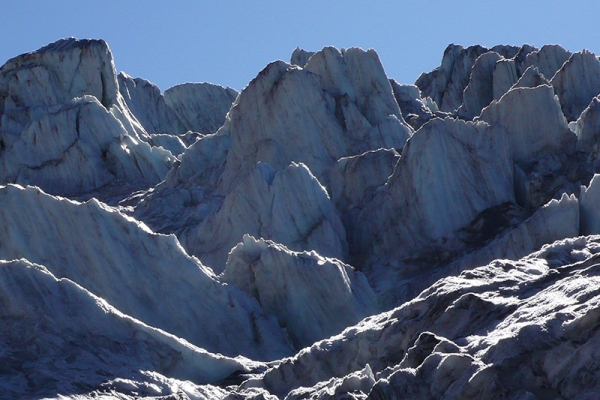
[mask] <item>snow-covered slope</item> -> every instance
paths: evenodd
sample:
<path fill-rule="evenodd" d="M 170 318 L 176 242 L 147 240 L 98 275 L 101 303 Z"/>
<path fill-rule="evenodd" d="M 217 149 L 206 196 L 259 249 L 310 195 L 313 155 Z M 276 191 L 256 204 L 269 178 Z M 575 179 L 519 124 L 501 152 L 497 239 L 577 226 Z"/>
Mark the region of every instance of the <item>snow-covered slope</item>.
<path fill-rule="evenodd" d="M 343 259 L 347 253 L 346 235 L 344 227 L 325 189 L 304 164 L 293 163 L 277 173 L 271 165 L 260 162 L 242 179 L 235 186 L 225 197 L 220 209 L 196 227 L 191 227 L 182 240 L 187 249 L 194 254 L 201 254 L 203 260 L 217 272 L 222 272 L 229 250 L 237 244 L 246 233 L 274 240 L 287 246 L 294 250 L 314 250 L 326 256 Z"/>
<path fill-rule="evenodd" d="M 276 316 L 281 326 L 286 328 L 297 347 L 304 347 L 338 332 L 367 316 L 375 313 L 378 308 L 376 298 L 364 275 L 350 266 L 333 259 L 323 257 L 315 252 L 293 252 L 283 246 L 270 241 L 258 240 L 246 234 L 241 243 L 230 252 L 223 276 L 224 280 L 238 287 L 251 296 L 257 298 L 265 311 Z"/>
<path fill-rule="evenodd" d="M 0 310 L 2 343 L 0 349 L 3 371 L 19 372 L 0 381 L 0 396 L 4 398 L 31 398 L 59 393 L 64 395 L 84 393 L 97 388 L 114 386 L 149 394 L 167 394 L 171 388 L 160 380 L 162 374 L 182 381 L 190 380 L 199 383 L 217 382 L 237 371 L 249 370 L 259 365 L 243 358 L 235 359 L 209 353 L 177 337 L 147 325 L 120 312 L 105 301 L 67 278 L 58 279 L 44 267 L 21 260 L 8 262 L 0 261 Z"/>
<path fill-rule="evenodd" d="M 443 120 L 434 119 L 417 131 L 405 147 L 392 175 L 371 202 L 364 205 L 359 220 L 360 229 L 351 247 L 360 254 L 365 254 L 378 260 L 399 259 L 421 256 L 424 251 L 430 251 L 435 240 L 445 242 L 454 232 L 470 223 L 478 214 L 491 207 L 513 201 L 513 173 L 511 149 L 506 135 L 499 130 L 495 133 L 486 123 L 472 123 L 448 118 Z"/>
<path fill-rule="evenodd" d="M 172 112 L 185 130 L 190 130 L 203 133 L 214 133 L 224 122 L 227 113 L 238 94 L 234 89 L 228 88 L 224 88 L 220 86 L 207 83 L 186 83 L 168 89 L 164 94 L 164 98 L 166 105 Z"/>
<path fill-rule="evenodd" d="M 180 85 L 163 91 L 146 80 L 117 72 L 107 43 L 70 38 L 12 59 L 0 68 L 0 398 L 213 399 L 437 398 L 454 399 L 595 398 L 600 388 L 598 355 L 598 256 L 600 246 L 600 164 L 600 61 L 589 51 L 571 53 L 558 46 L 448 46 L 439 68 L 422 75 L 413 86 L 388 78 L 375 50 L 325 48 L 317 51 L 294 50 L 290 62 L 276 61 L 266 66 L 241 92 L 205 83 Z"/>
<path fill-rule="evenodd" d="M 235 288 L 221 284 L 212 272 L 195 259 L 187 255 L 175 237 L 151 233 L 144 225 L 93 199 L 86 203 L 78 203 L 50 196 L 34 188 L 9 185 L 0 187 L 0 201 L 3 206 L 0 210 L 0 259 L 9 260 L 22 258 L 43 265 L 58 278 L 68 278 L 104 299 L 121 311 L 143 322 L 172 333 L 208 350 L 231 355 L 243 354 L 256 359 L 274 359 L 290 353 L 283 336 L 274 320 L 262 313 L 257 303 Z M 222 326 L 229 326 L 235 333 L 223 335 Z M 204 323 L 209 318 L 212 324 Z"/>
<path fill-rule="evenodd" d="M 598 256 L 600 236 L 560 241 L 517 262 L 502 260 L 438 281 L 411 301 L 394 310 L 367 319 L 340 334 L 318 343 L 249 380 L 236 390 L 243 395 L 245 387 L 263 387 L 269 393 L 288 398 L 329 398 L 350 395 L 380 399 L 401 397 L 458 399 L 507 398 L 593 398 L 600 389 L 598 374 L 598 326 L 600 294 L 598 290 Z"/>
<path fill-rule="evenodd" d="M 551 86 L 541 85 L 533 88 L 519 87 L 509 90 L 501 99 L 493 102 L 481 112 L 480 119 L 489 123 L 492 127 L 507 131 L 516 163 L 522 163 L 534 160 L 545 153 L 559 150 L 572 151 L 569 146 L 573 147 L 575 140 L 575 136 L 568 128 L 566 120 L 560 109 L 560 106 Z"/>
<path fill-rule="evenodd" d="M 403 120 L 390 83 L 375 52 L 356 49 L 341 52 L 333 48 L 326 48 L 312 56 L 304 68 L 278 61 L 270 64 L 242 91 L 234 103 L 223 126 L 214 134 L 203 138 L 189 148 L 164 182 L 143 198 L 135 212 L 135 216 L 147 222 L 151 228 L 177 234 L 185 248 L 218 272 L 223 271 L 229 250 L 239 242 L 246 233 L 277 241 L 294 250 L 316 250 L 324 255 L 345 259 L 347 252 L 346 236 L 328 196 L 329 172 L 340 158 L 385 148 L 400 150 L 413 132 L 412 128 Z M 164 206 L 167 201 L 175 206 Z"/>
<path fill-rule="evenodd" d="M 146 141 L 148 136 L 128 108 L 119 91 L 112 55 L 106 43 L 98 40 L 77 40 L 72 38 L 58 41 L 36 51 L 13 58 L 0 68 L 0 110 L 2 114 L 0 122 L 0 181 L 37 185 L 52 193 L 66 195 L 83 195 L 96 192 L 110 184 L 118 184 L 115 190 L 123 192 L 122 187 L 144 188 L 157 183 L 164 177 L 175 160 L 171 153 L 160 148 L 151 147 Z"/>

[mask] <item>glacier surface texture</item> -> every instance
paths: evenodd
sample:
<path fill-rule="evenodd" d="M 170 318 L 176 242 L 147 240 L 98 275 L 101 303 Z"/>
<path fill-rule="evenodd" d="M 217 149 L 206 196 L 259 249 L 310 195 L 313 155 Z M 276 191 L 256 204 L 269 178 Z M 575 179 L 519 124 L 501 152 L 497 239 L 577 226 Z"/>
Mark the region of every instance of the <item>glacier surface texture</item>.
<path fill-rule="evenodd" d="M 105 41 L 68 38 L 8 60 L 0 69 L 0 399 L 524 399 L 597 399 L 600 393 L 600 59 L 588 50 L 572 53 L 559 46 L 448 46 L 437 69 L 421 75 L 413 85 L 388 78 L 375 50 L 325 48 L 318 51 L 294 50 L 289 61 L 272 61 L 241 91 L 206 83 L 185 83 L 163 91 L 149 81 L 120 72 Z"/>

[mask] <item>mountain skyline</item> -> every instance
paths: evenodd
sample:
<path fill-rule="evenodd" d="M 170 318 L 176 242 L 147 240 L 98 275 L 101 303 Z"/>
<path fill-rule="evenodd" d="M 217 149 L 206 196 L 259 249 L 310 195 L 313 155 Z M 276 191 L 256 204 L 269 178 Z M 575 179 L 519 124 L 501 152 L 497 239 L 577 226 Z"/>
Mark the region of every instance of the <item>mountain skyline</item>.
<path fill-rule="evenodd" d="M 599 392 L 600 228 L 600 60 L 590 51 L 572 53 L 559 46 L 447 46 L 440 67 L 421 76 L 416 85 L 403 85 L 387 77 L 376 51 L 328 47 L 315 53 L 293 52 L 293 65 L 280 61 L 267 64 L 242 92 L 207 83 L 181 84 L 162 93 L 154 84 L 116 72 L 114 57 L 105 40 L 77 40 L 70 37 L 10 59 L 0 73 L 0 366 L 0 398 L 161 399 L 439 398 L 452 399 L 595 398 Z"/>
<path fill-rule="evenodd" d="M 500 44 L 519 46 L 527 43 L 539 47 L 546 44 L 557 44 L 574 53 L 585 48 L 596 53 L 600 52 L 600 40 L 593 34 L 600 5 L 592 1 L 571 2 L 568 7 L 561 1 L 506 2 L 490 4 L 473 1 L 413 3 L 407 1 L 366 3 L 335 1 L 322 2 L 280 3 L 185 1 L 173 3 L 146 3 L 143 7 L 132 1 L 77 2 L 64 0 L 53 2 L 9 0 L 3 4 L 7 18 L 0 28 L 2 36 L 7 38 L 0 47 L 0 64 L 16 55 L 35 50 L 61 38 L 68 37 L 102 39 L 109 43 L 116 60 L 116 70 L 151 81 L 164 91 L 175 85 L 187 82 L 207 82 L 242 90 L 268 62 L 279 60 L 288 62 L 293 50 L 298 47 L 315 52 L 327 46 L 339 48 L 359 47 L 376 49 L 388 76 L 402 83 L 414 83 L 421 73 L 431 71 L 439 65 L 443 51 L 451 43 L 467 46 L 478 44 L 490 47 Z"/>

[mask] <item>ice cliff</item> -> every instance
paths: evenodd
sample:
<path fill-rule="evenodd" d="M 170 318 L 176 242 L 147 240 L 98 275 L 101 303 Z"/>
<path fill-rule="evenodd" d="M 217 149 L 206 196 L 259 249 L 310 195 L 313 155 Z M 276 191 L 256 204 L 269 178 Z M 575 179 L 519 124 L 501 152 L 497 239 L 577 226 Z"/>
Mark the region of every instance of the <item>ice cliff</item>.
<path fill-rule="evenodd" d="M 107 43 L 70 37 L 7 61 L 0 70 L 0 398 L 239 399 L 303 398 L 592 399 L 600 392 L 599 336 L 600 170 L 600 60 L 588 50 L 572 53 L 559 46 L 448 46 L 439 67 L 407 85 L 387 76 L 375 50 L 325 48 L 317 51 L 294 50 L 290 60 L 270 62 L 241 92 L 208 83 L 187 83 L 162 91 L 150 82 L 118 71 Z"/>

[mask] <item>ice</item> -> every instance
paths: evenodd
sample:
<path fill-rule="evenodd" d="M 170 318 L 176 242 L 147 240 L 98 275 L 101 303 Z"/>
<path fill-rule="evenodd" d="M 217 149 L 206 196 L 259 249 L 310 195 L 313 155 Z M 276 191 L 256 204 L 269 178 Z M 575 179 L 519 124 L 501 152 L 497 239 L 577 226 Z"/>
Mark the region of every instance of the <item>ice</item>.
<path fill-rule="evenodd" d="M 547 80 L 551 80 L 555 74 L 572 55 L 570 52 L 558 45 L 544 45 L 539 50 L 529 53 L 525 59 L 524 70 L 534 65 Z"/>
<path fill-rule="evenodd" d="M 376 382 L 370 390 L 362 389 L 364 394 L 391 396 L 395 393 L 410 393 L 419 397 L 474 398 L 516 395 L 520 393 L 541 393 L 543 386 L 538 379 L 554 382 L 562 376 L 566 380 L 560 385 L 547 386 L 557 393 L 594 393 L 600 381 L 583 371 L 589 386 L 577 387 L 581 365 L 592 362 L 597 351 L 592 349 L 599 339 L 591 324 L 595 317 L 582 318 L 596 308 L 599 300 L 598 289 L 583 282 L 594 282 L 598 279 L 593 256 L 588 256 L 585 261 L 571 264 L 563 258 L 578 248 L 584 248 L 599 240 L 594 237 L 586 240 L 559 242 L 519 262 L 500 261 L 437 282 L 415 299 L 390 312 L 365 320 L 341 334 L 316 344 L 247 383 L 255 386 L 260 384 L 272 393 L 282 397 L 289 393 L 300 393 L 307 389 L 291 389 L 301 387 L 321 387 L 331 377 L 349 376 L 368 364 Z M 386 360 L 378 357 L 382 350 L 387 354 Z"/>
<path fill-rule="evenodd" d="M 297 65 L 301 67 L 304 67 L 308 61 L 311 56 L 315 54 L 315 52 L 308 51 L 297 47 L 293 52 L 291 57 L 290 60 L 290 64 L 295 65 Z"/>
<path fill-rule="evenodd" d="M 540 72 L 537 67 L 532 65 L 525 70 L 522 75 L 519 79 L 511 88 L 526 87 L 533 88 L 537 87 L 541 85 L 550 85 L 550 81 L 543 76 Z"/>
<path fill-rule="evenodd" d="M 439 67 L 410 85 L 389 79 L 375 50 L 325 48 L 317 51 L 294 50 L 290 63 L 274 60 L 240 92 L 207 83 L 184 83 L 163 92 L 149 81 L 117 72 L 106 42 L 70 38 L 9 60 L 0 72 L 0 398 L 240 399 L 311 398 L 595 398 L 600 389 L 597 323 L 600 318 L 598 208 L 598 127 L 599 60 L 590 52 L 571 53 L 559 46 L 448 46 Z"/>
<path fill-rule="evenodd" d="M 164 100 L 167 107 L 179 122 L 184 129 L 181 133 L 190 130 L 207 134 L 216 132 L 225 121 L 226 115 L 238 94 L 236 90 L 208 83 L 186 83 L 167 89 L 164 94 Z"/>
<path fill-rule="evenodd" d="M 227 193 L 231 190 L 236 179 L 245 174 L 259 161 L 271 164 L 277 171 L 286 168 L 292 161 L 305 163 L 317 178 L 323 177 L 326 170 L 340 157 L 346 153 L 346 145 L 343 140 L 343 131 L 334 115 L 335 105 L 333 98 L 322 90 L 320 79 L 314 74 L 280 61 L 269 64 L 242 92 L 231 109 L 227 120 L 218 134 L 228 134 L 231 139 L 231 145 L 227 157 L 227 162 L 221 178 L 220 188 Z"/>
<path fill-rule="evenodd" d="M 362 226 L 357 246 L 370 249 L 375 256 L 388 258 L 416 256 L 426 244 L 449 235 L 467 224 L 486 208 L 513 200 L 513 176 L 510 147 L 506 136 L 499 132 L 493 132 L 487 124 L 466 122 L 448 118 L 443 120 L 434 119 L 417 131 L 408 142 L 392 175 L 385 186 L 363 210 L 359 220 Z"/>
<path fill-rule="evenodd" d="M 425 96 L 431 97 L 439 107 L 440 111 L 451 112 L 459 108 L 462 103 L 463 92 L 468 83 L 472 67 L 479 56 L 489 50 L 481 46 L 474 46 L 466 48 L 459 45 L 451 44 L 446 49 L 442 61 L 441 66 L 428 74 L 422 73 L 415 83 Z"/>
<path fill-rule="evenodd" d="M 72 38 L 58 41 L 39 50 L 10 59 L 0 70 L 0 101 L 2 110 L 0 140 L 7 150 L 0 164 L 0 181 L 37 185 L 54 194 L 75 196 L 88 194 L 119 180 L 135 188 L 145 188 L 161 181 L 176 159 L 167 151 L 148 151 L 143 142 L 147 134 L 128 108 L 119 91 L 113 59 L 107 44 L 100 40 L 77 40 Z M 121 190 L 126 193 L 130 187 L 122 185 Z"/>
<path fill-rule="evenodd" d="M 440 67 L 428 73 L 422 73 L 415 83 L 423 93 L 425 97 L 431 97 L 435 103 L 439 106 L 439 110 L 445 112 L 452 112 L 458 109 L 463 102 L 463 93 L 469 82 L 472 70 L 478 58 L 482 55 L 489 52 L 494 52 L 507 59 L 516 58 L 530 50 L 526 45 L 520 49 L 516 47 L 508 46 L 496 46 L 490 49 L 479 45 L 470 46 L 466 48 L 460 45 L 450 44 L 445 50 Z M 479 85 L 474 82 L 473 85 Z"/>
<path fill-rule="evenodd" d="M 580 229 L 582 235 L 596 234 L 600 234 L 600 216 L 598 208 L 600 192 L 600 175 L 596 174 L 594 176 L 587 186 L 582 187 L 580 203 L 581 205 L 581 225 Z"/>
<path fill-rule="evenodd" d="M 518 80 L 516 65 L 515 61 L 511 59 L 502 59 L 497 61 L 494 66 L 492 86 L 493 90 L 493 100 L 497 100 L 505 94 Z"/>
<path fill-rule="evenodd" d="M 459 259 L 455 263 L 462 269 L 469 269 L 490 262 L 495 259 L 508 259 L 517 260 L 538 249 L 545 244 L 554 242 L 558 240 L 576 236 L 579 234 L 580 205 L 575 196 L 568 197 L 565 193 L 559 201 L 553 200 L 539 209 L 530 217 L 514 228 L 509 230 L 484 247 Z M 582 214 L 581 220 L 583 224 L 588 219 Z M 583 214 L 583 205 L 581 205 Z"/>
<path fill-rule="evenodd" d="M 404 120 L 416 130 L 433 117 L 433 113 L 439 111 L 434 101 L 430 98 L 423 99 L 420 91 L 418 87 L 414 85 L 401 84 L 392 79 L 390 81 L 393 90 L 394 96 L 400 108 Z"/>
<path fill-rule="evenodd" d="M 577 149 L 585 153 L 587 157 L 587 161 L 594 169 L 594 171 L 598 171 L 600 150 L 598 144 L 598 126 L 600 123 L 599 115 L 600 103 L 600 97 L 596 96 L 590 103 L 577 120 L 571 123 L 572 128 L 578 138 Z"/>
<path fill-rule="evenodd" d="M 494 90 L 493 83 L 495 66 L 499 61 L 504 59 L 498 53 L 491 51 L 480 55 L 474 63 L 468 85 L 465 88 L 463 94 L 463 104 L 458 110 L 458 115 L 468 119 L 472 119 L 480 114 L 482 109 L 490 104 L 494 97 Z"/>
<path fill-rule="evenodd" d="M 560 100 L 561 106 L 566 118 L 570 121 L 577 120 L 583 111 L 588 105 L 600 92 L 600 62 L 594 54 L 586 50 L 581 51 L 583 52 L 575 53 L 564 63 L 551 80 L 551 83 Z"/>
<path fill-rule="evenodd" d="M 245 234 L 263 237 L 283 244 L 294 250 L 314 250 L 325 256 L 344 259 L 348 252 L 344 227 L 326 190 L 304 164 L 293 164 L 278 172 L 269 164 L 259 163 L 251 170 L 249 174 L 238 182 L 235 187 L 225 198 L 218 212 L 182 235 L 182 240 L 188 249 L 202 259 L 218 273 L 224 269 L 229 250 L 239 243 Z"/>
<path fill-rule="evenodd" d="M 153 233 L 143 224 L 94 199 L 82 204 L 50 196 L 35 188 L 9 185 L 0 187 L 0 226 L 11 228 L 0 231 L 0 259 L 9 260 L 23 258 L 43 265 L 57 277 L 70 279 L 108 302 L 121 311 L 145 323 L 172 333 L 210 351 L 231 355 L 243 354 L 256 359 L 274 359 L 289 353 L 285 339 L 276 323 L 261 311 L 257 303 L 238 290 L 220 283 L 210 269 L 201 264 L 198 260 L 187 255 L 175 237 Z M 234 335 L 223 335 L 220 326 L 238 325 Z M 254 344 L 256 340 L 265 342 L 262 346 Z M 213 324 L 205 324 L 206 319 L 211 319 Z"/>
<path fill-rule="evenodd" d="M 346 327 L 377 311 L 377 300 L 364 275 L 350 266 L 335 259 L 323 257 L 313 252 L 294 252 L 281 245 L 246 235 L 241 243 L 231 250 L 223 276 L 224 280 L 240 288 L 250 296 L 257 298 L 265 311 L 276 316 L 281 326 L 285 327 L 297 349 L 302 348 L 322 339 L 338 333 Z"/>
<path fill-rule="evenodd" d="M 162 95 L 161 91 L 157 86 L 146 80 L 139 78 L 134 78 L 121 71 L 117 76 L 119 87 L 119 91 L 129 108 L 136 118 L 148 133 L 164 133 L 177 134 L 186 132 L 186 128 L 182 127 L 170 108 L 168 108 Z"/>
<path fill-rule="evenodd" d="M 546 85 L 542 85 L 534 88 L 513 88 L 497 101 L 493 102 L 483 110 L 479 118 L 493 126 L 507 131 L 513 152 L 515 161 L 519 163 L 534 159 L 544 153 L 559 150 L 570 151 L 575 142 L 575 137 L 568 127 L 567 122 L 560 108 L 559 99 L 555 97 L 553 87 Z"/>
<path fill-rule="evenodd" d="M 1 331 L 3 339 L 11 344 L 10 353 L 2 356 L 4 368 L 18 370 L 30 376 L 38 376 L 35 384 L 24 382 L 25 391 L 8 382 L 0 383 L 3 396 L 27 397 L 41 394 L 52 395 L 58 388 L 64 395 L 80 393 L 82 388 L 100 384 L 111 377 L 118 377 L 120 383 L 112 384 L 122 390 L 158 395 L 165 394 L 162 389 L 140 374 L 140 370 L 150 370 L 169 375 L 180 380 L 191 380 L 199 384 L 219 381 L 236 371 L 251 369 L 253 363 L 242 358 L 236 359 L 210 353 L 168 333 L 149 326 L 120 312 L 103 300 L 68 279 L 58 279 L 43 266 L 21 260 L 12 262 L 0 261 L 0 315 L 3 321 Z M 49 379 L 44 383 L 43 375 Z"/>

